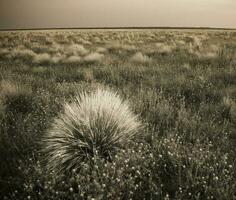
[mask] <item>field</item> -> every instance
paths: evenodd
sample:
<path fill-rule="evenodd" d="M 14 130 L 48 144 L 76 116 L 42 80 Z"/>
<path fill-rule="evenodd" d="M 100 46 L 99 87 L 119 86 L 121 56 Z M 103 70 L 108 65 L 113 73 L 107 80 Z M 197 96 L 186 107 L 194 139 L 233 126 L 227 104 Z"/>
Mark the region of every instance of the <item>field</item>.
<path fill-rule="evenodd" d="M 0 199 L 92 199 L 214 199 L 227 200 L 236 199 L 236 50 L 236 31 L 217 30 L 66 30 L 30 31 L 0 32 Z M 76 163 L 81 170 L 77 171 L 55 173 L 49 170 L 44 151 L 44 137 L 49 131 L 55 119 L 64 113 L 64 104 L 72 102 L 78 94 L 95 92 L 98 87 L 114 92 L 121 98 L 127 100 L 129 107 L 142 123 L 142 127 L 137 135 L 123 144 L 106 159 L 99 155 L 93 155 L 91 162 Z"/>

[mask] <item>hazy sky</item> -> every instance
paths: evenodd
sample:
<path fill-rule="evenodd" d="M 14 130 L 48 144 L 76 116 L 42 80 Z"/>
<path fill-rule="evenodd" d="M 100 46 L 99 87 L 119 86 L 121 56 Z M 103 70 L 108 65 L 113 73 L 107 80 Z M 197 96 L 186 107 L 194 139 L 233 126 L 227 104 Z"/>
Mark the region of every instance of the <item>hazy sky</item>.
<path fill-rule="evenodd" d="M 236 0 L 0 0 L 0 28 L 44 28 L 67 27 L 92 27 L 129 26 L 188 26 L 227 27 L 236 28 Z"/>

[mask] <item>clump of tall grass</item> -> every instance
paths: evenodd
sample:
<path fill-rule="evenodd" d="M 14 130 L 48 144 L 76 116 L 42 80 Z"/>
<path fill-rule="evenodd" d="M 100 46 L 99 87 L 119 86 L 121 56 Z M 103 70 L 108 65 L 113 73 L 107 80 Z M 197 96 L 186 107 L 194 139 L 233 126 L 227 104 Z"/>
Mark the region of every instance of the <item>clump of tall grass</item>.
<path fill-rule="evenodd" d="M 33 58 L 33 63 L 40 64 L 56 64 L 61 62 L 62 59 L 63 61 L 64 56 L 59 53 L 55 54 L 56 55 L 51 55 L 47 53 L 43 53 L 39 54 L 35 54 L 35 56 Z"/>
<path fill-rule="evenodd" d="M 82 75 L 82 79 L 87 82 L 92 82 L 92 81 L 94 78 L 93 71 L 90 69 L 86 69 L 88 68 L 84 69 L 78 69 L 77 72 Z"/>
<path fill-rule="evenodd" d="M 172 52 L 175 48 L 175 46 L 174 45 L 170 45 L 163 43 L 156 43 L 155 45 L 157 49 L 155 50 L 159 53 L 164 54 L 168 54 Z"/>
<path fill-rule="evenodd" d="M 0 84 L 0 96 L 3 97 L 3 96 L 8 97 L 21 94 L 22 93 L 31 93 L 31 92 L 30 88 L 28 91 L 27 89 L 11 82 L 10 81 L 2 80 Z"/>
<path fill-rule="evenodd" d="M 204 48 L 203 47 L 199 49 L 200 50 L 194 53 L 200 58 L 212 59 L 215 58 L 220 55 L 220 50 L 221 50 L 219 46 L 217 45 L 210 45 Z"/>
<path fill-rule="evenodd" d="M 99 53 L 106 53 L 107 51 L 108 50 L 104 47 L 97 47 L 96 52 Z"/>
<path fill-rule="evenodd" d="M 32 93 L 31 89 L 27 89 L 26 87 L 20 86 L 13 83 L 12 82 L 3 80 L 0 85 L 0 98 L 4 105 L 7 107 L 8 111 L 11 111 L 19 113 L 19 112 L 23 112 L 23 113 L 27 112 L 30 108 L 29 109 L 30 101 L 31 101 L 30 98 Z"/>
<path fill-rule="evenodd" d="M 52 61 L 51 56 L 47 53 L 44 53 L 40 54 L 36 54 L 34 58 L 34 62 L 39 64 L 43 64 L 50 63 Z"/>
<path fill-rule="evenodd" d="M 0 58 L 4 58 L 9 55 L 9 50 L 7 49 L 1 48 L 0 51 Z"/>
<path fill-rule="evenodd" d="M 222 117 L 225 117 L 231 120 L 232 121 L 236 122 L 236 105 L 235 101 L 228 96 L 224 96 L 226 97 L 223 97 L 223 107 L 224 105 L 223 114 L 224 116 Z"/>
<path fill-rule="evenodd" d="M 31 60 L 36 57 L 37 54 L 33 51 L 29 49 L 21 48 L 17 48 L 12 51 L 9 51 L 10 56 L 16 59 L 21 59 L 25 61 L 27 61 Z"/>
<path fill-rule="evenodd" d="M 96 52 L 95 53 L 87 54 L 89 55 L 85 56 L 83 60 L 86 62 L 91 63 L 99 62 L 103 59 L 104 55 Z"/>
<path fill-rule="evenodd" d="M 65 48 L 67 54 L 72 55 L 78 55 L 83 56 L 87 54 L 88 52 L 88 50 L 83 47 L 85 46 L 77 44 L 73 44 L 69 46 L 70 47 Z"/>
<path fill-rule="evenodd" d="M 80 60 L 82 60 L 80 56 L 70 56 L 62 61 L 65 63 L 78 63 L 82 61 Z"/>
<path fill-rule="evenodd" d="M 31 71 L 33 72 L 31 73 L 41 74 L 39 73 L 44 73 L 47 69 L 47 68 L 40 66 L 36 67 L 33 67 Z"/>
<path fill-rule="evenodd" d="M 117 42 L 112 42 L 108 45 L 108 49 L 112 51 L 120 50 L 127 51 L 132 51 L 136 50 L 136 47 L 133 45 L 124 44 Z"/>
<path fill-rule="evenodd" d="M 30 117 L 30 114 L 33 109 L 33 97 L 31 88 L 28 88 L 24 85 L 19 85 L 11 81 L 7 80 L 0 81 L 0 105 L 0 120 L 0 136 L 1 146 L 0 151 L 4 151 L 3 155 L 14 154 L 15 156 L 15 153 L 20 154 L 23 152 L 26 152 L 26 146 L 29 147 L 28 144 L 32 145 L 30 138 L 30 134 L 27 133 L 27 129 L 25 125 Z M 34 126 L 34 132 L 37 132 L 36 128 Z"/>
<path fill-rule="evenodd" d="M 98 89 L 91 93 L 82 93 L 75 98 L 74 102 L 65 104 L 64 109 L 64 113 L 59 116 L 53 123 L 51 128 L 47 133 L 44 139 L 44 150 L 48 163 L 48 171 L 63 172 L 77 171 L 82 163 L 90 161 L 97 155 L 103 158 L 109 158 L 116 149 L 122 146 L 139 133 L 142 126 L 136 115 L 132 113 L 127 102 L 121 99 L 118 94 L 108 90 Z"/>
<path fill-rule="evenodd" d="M 139 63 L 147 63 L 151 61 L 151 58 L 147 56 L 142 54 L 141 52 L 139 52 L 135 53 L 131 58 L 131 61 Z"/>

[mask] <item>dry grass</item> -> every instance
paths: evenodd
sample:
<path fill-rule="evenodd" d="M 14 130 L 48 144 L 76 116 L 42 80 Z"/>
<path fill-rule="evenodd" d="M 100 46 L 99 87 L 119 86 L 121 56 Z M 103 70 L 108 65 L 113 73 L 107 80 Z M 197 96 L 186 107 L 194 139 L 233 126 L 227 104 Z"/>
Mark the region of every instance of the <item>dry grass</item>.
<path fill-rule="evenodd" d="M 85 56 L 83 60 L 86 62 L 90 63 L 101 62 L 104 57 L 104 55 L 96 52 L 94 53 L 92 53 L 86 56 Z"/>
<path fill-rule="evenodd" d="M 88 54 L 88 50 L 85 49 L 83 45 L 75 44 L 73 44 L 67 47 L 65 47 L 66 54 L 69 55 L 78 55 L 83 56 L 87 54 Z"/>
<path fill-rule="evenodd" d="M 115 149 L 125 144 L 136 135 L 138 134 L 141 128 L 141 124 L 138 120 L 137 116 L 132 113 L 127 102 L 122 100 L 117 94 L 107 90 L 99 89 L 90 94 L 86 93 L 83 93 L 76 97 L 75 101 L 69 104 L 65 104 L 64 109 L 64 113 L 55 120 L 52 127 L 46 135 L 44 140 L 46 156 L 48 161 L 48 168 L 50 171 L 63 172 L 79 169 L 82 163 L 92 159 L 96 155 L 106 158 L 110 156 Z"/>
<path fill-rule="evenodd" d="M 31 90 L 29 89 L 24 88 L 26 87 L 22 87 L 9 81 L 3 80 L 2 80 L 0 84 L 0 96 L 5 97 L 16 96 L 23 93 L 31 93 Z"/>
<path fill-rule="evenodd" d="M 78 63 L 82 61 L 81 57 L 79 56 L 70 56 L 62 61 L 65 63 Z"/>
<path fill-rule="evenodd" d="M 147 57 L 149 56 L 144 55 L 140 52 L 135 53 L 131 58 L 132 63 L 133 62 L 140 63 L 147 63 L 151 61 L 151 58 Z"/>
<path fill-rule="evenodd" d="M 0 32 L 0 80 L 6 79 L 0 85 L 0 155 L 0 199 L 79 199 L 235 199 L 236 183 L 235 178 L 236 98 L 236 31 L 175 30 L 101 31 L 57 30 L 59 31 L 40 31 Z M 96 89 L 100 84 L 109 86 L 123 96 L 132 100 L 132 107 L 146 125 L 144 130 L 130 131 L 133 122 L 123 109 L 127 102 L 122 101 L 117 94 L 110 91 L 98 93 Z M 43 141 L 49 164 L 45 166 L 40 162 L 43 155 L 38 150 L 42 147 L 37 141 Z M 79 169 L 79 173 L 66 174 L 58 172 L 72 171 Z M 77 95 L 79 91 L 94 91 L 94 92 Z M 47 173 L 45 167 L 51 171 L 55 170 L 59 174 Z M 37 64 L 34 60 L 41 56 Z M 139 132 L 145 137 L 137 137 Z M 134 116 L 128 105 L 129 112 Z M 46 54 L 46 60 L 42 55 Z"/>
<path fill-rule="evenodd" d="M 156 46 L 156 50 L 158 53 L 167 54 L 172 52 L 175 48 L 175 46 L 168 45 L 163 43 L 156 43 L 155 46 Z"/>

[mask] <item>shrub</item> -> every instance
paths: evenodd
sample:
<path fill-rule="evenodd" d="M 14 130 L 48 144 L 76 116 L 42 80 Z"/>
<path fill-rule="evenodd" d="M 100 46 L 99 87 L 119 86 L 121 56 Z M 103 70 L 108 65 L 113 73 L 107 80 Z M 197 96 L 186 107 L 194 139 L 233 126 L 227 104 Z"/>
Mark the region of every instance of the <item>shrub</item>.
<path fill-rule="evenodd" d="M 107 49 L 103 47 L 97 47 L 96 51 L 99 53 L 106 53 L 107 51 Z"/>
<path fill-rule="evenodd" d="M 175 46 L 168 45 L 163 43 L 157 43 L 155 44 L 157 49 L 156 50 L 157 52 L 163 54 L 167 54 L 172 53 L 172 52 L 175 48 Z"/>
<path fill-rule="evenodd" d="M 20 59 L 27 62 L 32 60 L 37 54 L 31 50 L 23 48 L 18 48 L 16 49 L 11 52 L 9 52 L 13 58 L 18 59 Z"/>
<path fill-rule="evenodd" d="M 234 101 L 228 96 L 224 97 L 223 98 L 223 102 L 222 117 L 228 119 L 232 121 L 236 121 L 236 105 L 235 101 Z"/>
<path fill-rule="evenodd" d="M 90 82 L 94 79 L 93 75 L 93 71 L 90 69 L 84 68 L 86 69 L 79 69 L 77 70 L 78 74 L 81 74 L 83 80 L 87 82 Z"/>
<path fill-rule="evenodd" d="M 151 61 L 151 60 L 148 56 L 144 55 L 140 52 L 138 52 L 132 56 L 131 59 L 133 62 L 142 63 L 146 63 Z"/>
<path fill-rule="evenodd" d="M 87 62 L 91 63 L 100 62 L 104 56 L 105 55 L 96 52 L 94 53 L 92 53 L 84 57 L 84 61 Z"/>
<path fill-rule="evenodd" d="M 29 126 L 30 113 L 33 108 L 32 100 L 33 102 L 33 97 L 31 89 L 27 88 L 23 86 L 19 86 L 9 81 L 2 81 L 0 85 L 0 99 L 2 107 L 0 114 L 0 136 L 1 146 L 0 151 L 2 155 L 9 156 L 8 158 L 3 158 L 6 160 L 12 159 L 14 155 L 18 154 L 24 154 L 27 148 L 26 147 L 28 144 L 33 145 L 29 142 L 30 134 L 28 134 L 27 129 Z M 35 127 L 34 128 L 34 132 L 36 132 Z"/>
<path fill-rule="evenodd" d="M 21 87 L 12 83 L 8 81 L 2 81 L 0 87 L 0 98 L 1 98 L 3 103 L 8 111 L 20 113 L 18 112 L 26 113 L 30 108 L 30 104 L 31 90 L 24 87 Z"/>
<path fill-rule="evenodd" d="M 81 57 L 79 56 L 71 56 L 67 58 L 62 62 L 67 63 L 77 63 L 81 62 Z"/>
<path fill-rule="evenodd" d="M 32 110 L 32 93 L 31 89 L 27 88 L 26 87 L 17 85 L 9 81 L 2 81 L 0 84 L 0 103 L 6 112 L 6 113 L 8 116 L 13 115 L 13 116 L 21 114 L 23 115 Z M 13 118 L 10 119 L 13 120 Z"/>
<path fill-rule="evenodd" d="M 44 67 L 40 66 L 38 67 L 34 67 L 32 68 L 32 72 L 37 74 L 42 73 L 44 73 L 47 69 Z"/>
<path fill-rule="evenodd" d="M 1 48 L 0 51 L 0 58 L 5 59 L 3 58 L 7 57 L 10 53 L 8 49 L 5 49 Z"/>
<path fill-rule="evenodd" d="M 109 159 L 112 153 L 118 148 L 122 146 L 133 137 L 138 134 L 141 128 L 141 124 L 138 120 L 137 116 L 132 113 L 126 101 L 121 100 L 117 94 L 103 89 L 98 89 L 91 94 L 83 93 L 76 97 L 74 102 L 69 104 L 67 102 L 64 107 L 64 113 L 59 116 L 54 122 L 51 129 L 47 133 L 44 139 L 45 144 L 44 149 L 48 163 L 48 167 L 49 171 L 62 172 L 69 172 L 72 170 L 78 171 L 81 163 L 89 161 L 96 155 L 100 157 L 107 158 Z"/>
<path fill-rule="evenodd" d="M 67 49 L 65 49 L 67 54 L 72 55 L 80 55 L 82 56 L 87 54 L 88 52 L 89 51 L 85 49 L 83 45 L 75 44 L 70 45 Z"/>
<path fill-rule="evenodd" d="M 47 53 L 43 53 L 41 54 L 37 54 L 34 58 L 34 62 L 40 64 L 48 64 L 53 61 L 52 60 L 51 56 Z"/>

